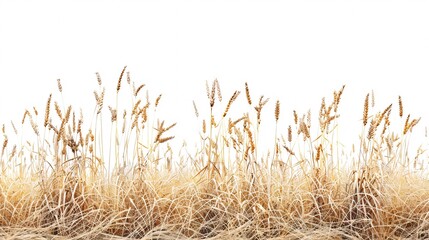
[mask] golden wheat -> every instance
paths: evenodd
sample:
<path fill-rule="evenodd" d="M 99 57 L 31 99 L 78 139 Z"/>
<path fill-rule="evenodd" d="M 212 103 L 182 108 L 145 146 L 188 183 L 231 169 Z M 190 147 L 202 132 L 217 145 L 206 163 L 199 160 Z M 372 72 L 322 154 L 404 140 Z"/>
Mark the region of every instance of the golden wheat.
<path fill-rule="evenodd" d="M 294 128 L 303 138 L 292 136 L 292 124 L 287 125 L 287 140 L 280 133 L 267 154 L 260 144 L 269 143 L 259 135 L 263 107 L 270 106 L 267 98 L 261 96 L 252 113 L 239 108 L 233 110 L 242 117 L 222 119 L 232 112 L 231 104 L 238 99 L 239 90 L 234 92 L 223 110 L 214 105 L 216 96 L 221 102 L 219 82 L 216 78 L 210 89 L 206 81 L 211 113 L 202 122 L 201 142 L 190 152 L 184 143 L 177 156 L 173 154 L 173 142 L 179 140 L 168 132 L 177 124 L 167 125 L 168 119 L 164 120 L 149 115 L 155 112 L 161 95 L 151 105 L 147 91 L 145 104 L 137 95 L 143 85 L 136 90 L 133 83 L 130 87 L 131 102 L 126 109 L 118 105 L 103 109 L 105 91 L 100 79 L 98 89 L 94 92 L 96 121 L 85 122 L 81 109 L 79 118 L 71 106 L 61 107 L 50 94 L 46 105 L 43 125 L 49 130 L 46 134 L 39 135 L 37 109 L 25 110 L 21 124 L 30 124 L 36 137 L 34 141 L 7 137 L 8 126 L 2 125 L 2 149 L 0 167 L 0 203 L 0 239 L 24 238 L 97 239 L 296 239 L 427 239 L 425 227 L 428 223 L 426 216 L 429 208 L 425 203 L 428 198 L 426 172 L 419 168 L 427 157 L 422 149 L 412 156 L 408 147 L 409 134 L 420 120 L 409 115 L 397 133 L 393 127 L 392 104 L 368 117 L 369 93 L 365 99 L 363 123 L 370 126 L 362 130 L 367 136 L 361 138 L 361 149 L 355 152 L 353 143 L 350 155 L 345 152 L 338 140 L 338 108 L 345 85 L 334 93 L 333 100 L 328 105 L 322 97 L 318 123 L 324 131 L 316 137 L 310 136 L 311 120 L 311 109 L 299 117 L 297 111 L 293 111 Z M 110 111 L 111 141 L 116 143 L 114 149 L 104 149 L 103 111 Z M 280 127 L 280 99 L 272 104 L 276 122 Z M 59 120 L 49 118 L 51 101 L 53 101 Z M 251 105 L 250 93 L 246 82 L 246 102 Z M 341 166 L 342 159 L 350 160 L 347 166 Z M 195 101 L 193 101 L 195 115 L 199 117 Z M 122 120 L 122 135 L 117 127 Z M 122 119 L 118 119 L 119 111 L 123 111 Z M 376 131 L 383 121 L 383 130 Z M 127 83 L 131 82 L 127 71 Z M 121 87 L 119 79 L 116 91 Z"/>

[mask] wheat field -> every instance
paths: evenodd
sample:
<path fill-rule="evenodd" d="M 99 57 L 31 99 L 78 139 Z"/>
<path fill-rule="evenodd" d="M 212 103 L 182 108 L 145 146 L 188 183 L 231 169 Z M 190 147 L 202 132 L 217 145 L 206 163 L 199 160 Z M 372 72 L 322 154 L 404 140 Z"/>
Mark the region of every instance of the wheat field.
<path fill-rule="evenodd" d="M 243 83 L 243 89 L 237 90 L 230 96 L 222 96 L 219 81 L 207 82 L 207 101 L 198 105 L 205 105 L 210 114 L 203 116 L 193 101 L 198 127 L 198 146 L 173 144 L 178 138 L 171 133 L 176 124 L 173 119 L 158 119 L 155 114 L 162 100 L 162 94 L 151 99 L 144 84 L 133 82 L 125 66 L 119 76 L 112 106 L 105 106 L 105 88 L 99 73 L 94 78 L 99 87 L 94 91 L 93 115 L 83 116 L 82 111 L 61 101 L 62 85 L 58 79 L 58 92 L 49 95 L 45 105 L 24 110 L 21 123 L 2 124 L 2 137 L 0 187 L 0 239 L 424 239 L 429 238 L 429 187 L 425 149 L 419 148 L 417 152 L 410 152 L 408 147 L 413 130 L 420 120 L 406 113 L 400 96 L 389 105 L 381 108 L 374 105 L 374 93 L 363 96 L 361 125 L 357 132 L 360 142 L 350 147 L 350 152 L 343 152 L 338 137 L 338 121 L 342 95 L 347 93 L 347 87 L 343 86 L 321 101 L 316 122 L 312 121 L 311 110 L 301 114 L 299 109 L 290 112 L 292 122 L 286 123 L 281 119 L 282 103 L 263 96 L 254 96 L 250 85 Z M 267 120 L 274 122 L 274 144 L 267 149 L 261 149 L 260 128 Z M 118 99 L 120 91 L 126 91 L 131 101 L 124 104 Z M 279 124 L 287 124 L 287 132 L 278 131 Z M 232 108 L 240 100 L 247 108 Z"/>

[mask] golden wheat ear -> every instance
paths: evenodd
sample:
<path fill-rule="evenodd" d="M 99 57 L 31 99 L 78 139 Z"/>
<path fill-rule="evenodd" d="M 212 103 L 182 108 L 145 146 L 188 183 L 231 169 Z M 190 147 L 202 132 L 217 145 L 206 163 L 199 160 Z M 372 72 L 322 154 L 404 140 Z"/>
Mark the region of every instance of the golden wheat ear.
<path fill-rule="evenodd" d="M 127 67 L 128 66 L 124 66 L 124 67 L 122 71 L 118 80 L 117 86 L 116 91 L 117 89 L 117 94 L 120 90 L 121 86 L 121 82 L 124 74 Z"/>
<path fill-rule="evenodd" d="M 245 86 L 246 98 L 249 105 L 252 105 L 252 101 L 248 85 L 247 81 L 245 84 Z"/>
<path fill-rule="evenodd" d="M 50 106 L 51 101 L 52 97 L 52 94 L 50 94 L 50 95 L 47 102 L 45 110 L 45 116 L 44 123 L 44 127 L 47 127 L 49 122 Z"/>
<path fill-rule="evenodd" d="M 403 115 L 403 103 L 401 97 L 402 96 L 398 96 L 399 111 L 399 115 L 402 119 Z"/>
<path fill-rule="evenodd" d="M 369 92 L 366 96 L 364 104 L 363 117 L 363 126 L 366 126 L 368 121 L 368 109 L 369 105 L 368 107 L 369 103 Z"/>
<path fill-rule="evenodd" d="M 280 102 L 278 99 L 275 106 L 275 111 L 274 113 L 276 122 L 278 122 L 279 118 L 280 110 Z"/>

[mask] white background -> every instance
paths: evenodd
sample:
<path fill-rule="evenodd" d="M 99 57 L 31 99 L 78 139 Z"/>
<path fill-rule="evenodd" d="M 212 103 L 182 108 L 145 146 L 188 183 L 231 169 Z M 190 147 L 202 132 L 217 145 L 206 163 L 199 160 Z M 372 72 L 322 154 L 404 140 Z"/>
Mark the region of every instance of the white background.
<path fill-rule="evenodd" d="M 25 109 L 35 106 L 42 112 L 50 92 L 58 99 L 56 79 L 61 78 L 64 90 L 64 101 L 91 113 L 94 107 L 93 90 L 97 87 L 95 73 L 99 71 L 111 97 L 107 100 L 114 102 L 114 89 L 123 66 L 127 65 L 133 80 L 147 85 L 152 98 L 163 92 L 162 106 L 167 122 L 178 122 L 176 137 L 186 139 L 198 136 L 200 122 L 194 117 L 192 100 L 196 101 L 201 111 L 208 108 L 204 81 L 218 79 L 223 90 L 223 107 L 234 90 L 244 91 L 244 82 L 248 81 L 254 99 L 263 94 L 271 99 L 263 115 L 265 123 L 272 124 L 275 99 L 281 100 L 280 130 L 284 133 L 288 124 L 292 123 L 292 109 L 304 114 L 311 107 L 315 122 L 321 98 L 325 96 L 331 97 L 332 91 L 346 85 L 340 109 L 342 134 L 348 134 L 348 140 L 357 141 L 360 133 L 363 103 L 365 94 L 374 90 L 376 98 L 376 109 L 381 110 L 391 103 L 395 103 L 393 115 L 397 116 L 397 96 L 402 95 L 405 113 L 423 117 L 415 137 L 421 136 L 429 120 L 427 81 L 429 77 L 429 1 L 182 1 L 6 1 L 0 0 L 0 122 L 9 124 L 9 120 L 20 122 Z M 238 100 L 245 102 L 243 93 Z M 231 111 L 240 111 L 237 107 Z"/>

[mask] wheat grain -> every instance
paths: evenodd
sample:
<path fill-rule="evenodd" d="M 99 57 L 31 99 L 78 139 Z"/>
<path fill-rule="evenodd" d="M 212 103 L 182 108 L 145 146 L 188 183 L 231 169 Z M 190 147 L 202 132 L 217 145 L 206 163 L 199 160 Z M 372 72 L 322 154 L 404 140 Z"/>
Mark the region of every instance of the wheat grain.
<path fill-rule="evenodd" d="M 211 115 L 211 121 L 210 125 L 216 128 L 217 126 L 214 115 Z"/>
<path fill-rule="evenodd" d="M 292 142 L 292 130 L 291 125 L 289 125 L 288 130 L 288 141 L 289 143 Z"/>
<path fill-rule="evenodd" d="M 103 106 L 104 102 L 105 88 L 103 88 L 103 89 L 100 96 L 99 97 L 97 103 L 98 106 L 97 115 L 101 113 Z"/>
<path fill-rule="evenodd" d="M 202 122 L 202 130 L 205 135 L 206 132 L 206 122 L 204 119 Z"/>
<path fill-rule="evenodd" d="M 140 91 L 145 85 L 146 84 L 141 84 L 134 92 L 134 96 L 137 96 Z"/>
<path fill-rule="evenodd" d="M 211 96 L 210 92 L 210 88 L 207 79 L 206 82 L 206 91 L 207 97 L 210 101 L 210 96 Z"/>
<path fill-rule="evenodd" d="M 140 98 L 134 105 L 132 111 L 131 115 L 134 116 L 132 115 L 137 115 L 138 113 L 138 109 L 139 105 L 141 102 Z"/>
<path fill-rule="evenodd" d="M 367 136 L 368 140 L 371 140 L 374 136 L 377 126 L 377 123 L 378 121 L 374 119 L 372 119 L 371 122 L 370 127 L 368 131 L 368 135 Z"/>
<path fill-rule="evenodd" d="M 57 114 L 57 115 L 60 119 L 64 118 L 62 116 L 62 112 L 58 103 L 58 102 L 55 101 L 54 104 L 55 110 Z"/>
<path fill-rule="evenodd" d="M 293 110 L 293 119 L 295 124 L 297 125 L 298 123 L 298 115 L 296 111 L 297 110 Z"/>
<path fill-rule="evenodd" d="M 266 105 L 269 100 L 269 98 L 268 98 L 264 100 L 264 96 L 262 95 L 259 100 L 258 106 L 254 107 L 257 113 L 257 121 L 259 126 L 261 122 L 261 115 L 262 107 L 263 109 L 264 105 Z"/>
<path fill-rule="evenodd" d="M 25 110 L 23 117 L 21 122 L 23 123 L 21 124 L 24 124 L 26 117 L 29 113 L 28 110 Z"/>
<path fill-rule="evenodd" d="M 275 119 L 277 123 L 279 119 L 280 109 L 280 102 L 278 99 L 275 106 Z"/>
<path fill-rule="evenodd" d="M 209 98 L 210 102 L 210 106 L 212 109 L 215 103 L 216 87 L 216 81 L 214 81 L 212 85 L 210 96 Z"/>
<path fill-rule="evenodd" d="M 50 107 L 51 100 L 52 96 L 52 94 L 50 94 L 50 95 L 47 102 L 45 110 L 45 116 L 44 123 L 44 127 L 47 127 L 49 121 Z"/>
<path fill-rule="evenodd" d="M 117 110 L 112 108 L 111 106 L 108 106 L 109 111 L 110 109 L 111 115 L 111 122 L 113 122 L 117 121 Z"/>
<path fill-rule="evenodd" d="M 37 123 L 34 120 L 31 114 L 28 111 L 28 115 L 30 119 L 30 123 L 33 130 L 36 135 L 39 136 L 39 132 Z"/>
<path fill-rule="evenodd" d="M 290 148 L 285 145 L 283 145 L 283 146 L 290 155 L 294 156 L 295 154 Z"/>
<path fill-rule="evenodd" d="M 76 132 L 76 120 L 75 113 L 73 110 L 72 121 L 72 132 Z"/>
<path fill-rule="evenodd" d="M 326 105 L 324 96 L 321 101 L 321 104 L 319 112 L 319 120 L 324 119 L 325 114 L 326 110 Z M 295 124 L 297 124 L 296 122 Z"/>
<path fill-rule="evenodd" d="M 235 91 L 229 100 L 227 105 L 224 111 L 223 116 L 224 117 L 226 116 L 232 104 L 237 98 L 240 93 L 240 91 Z"/>
<path fill-rule="evenodd" d="M 60 79 L 57 79 L 57 84 L 59 92 L 62 93 L 62 87 Z"/>
<path fill-rule="evenodd" d="M 158 139 L 158 141 L 159 143 L 163 143 L 168 141 L 174 138 L 174 136 L 169 136 L 171 137 L 167 137 Z"/>
<path fill-rule="evenodd" d="M 399 109 L 399 115 L 402 119 L 403 115 L 403 105 L 402 101 L 401 96 L 398 97 Z"/>
<path fill-rule="evenodd" d="M 245 89 L 247 101 L 249 105 L 252 105 L 252 102 L 250 93 L 249 89 L 248 84 L 249 83 L 245 82 Z"/>
<path fill-rule="evenodd" d="M 198 108 L 197 107 L 195 101 L 193 101 L 194 112 L 196 117 L 198 118 L 199 116 Z"/>
<path fill-rule="evenodd" d="M 221 93 L 219 81 L 216 79 L 215 79 L 217 94 L 219 101 L 222 102 L 222 95 Z"/>
<path fill-rule="evenodd" d="M 175 124 L 172 124 L 168 127 L 164 129 L 164 132 L 169 130 L 175 126 L 176 126 L 177 123 L 173 123 Z"/>
<path fill-rule="evenodd" d="M 2 152 L 0 157 L 3 157 L 5 149 L 6 149 L 8 142 L 8 137 L 6 136 L 4 136 L 4 139 L 2 148 Z"/>
<path fill-rule="evenodd" d="M 232 135 L 230 134 L 232 134 L 232 130 L 234 126 L 232 121 L 230 117 L 228 120 L 228 134 Z"/>
<path fill-rule="evenodd" d="M 311 128 L 311 109 L 309 109 L 307 113 L 307 124 L 308 128 Z"/>
<path fill-rule="evenodd" d="M 120 90 L 121 86 L 121 82 L 124 74 L 127 67 L 128 66 L 125 66 L 122 71 L 118 80 L 117 86 L 116 91 L 117 89 L 117 94 Z"/>
<path fill-rule="evenodd" d="M 251 149 L 252 154 L 255 151 L 256 147 L 255 143 L 253 139 L 253 135 L 248 125 L 250 124 L 247 124 L 245 128 L 244 128 L 247 134 Z M 247 119 L 246 121 L 248 121 Z"/>
<path fill-rule="evenodd" d="M 10 121 L 14 132 L 16 136 L 18 133 L 18 132 L 13 121 Z"/>
<path fill-rule="evenodd" d="M 12 149 L 12 151 L 10 155 L 9 160 L 10 161 L 13 159 L 16 154 L 17 150 L 17 145 L 15 144 Z"/>
<path fill-rule="evenodd" d="M 382 120 L 386 118 L 386 116 L 389 117 L 391 110 L 393 104 L 390 104 L 382 113 L 378 118 L 377 125 L 377 127 L 381 124 Z"/>
<path fill-rule="evenodd" d="M 72 107 L 70 105 L 67 109 L 66 114 L 65 114 L 63 119 L 62 120 L 59 131 L 57 138 L 57 142 L 62 138 L 64 140 L 66 140 L 65 135 L 65 127 L 69 120 L 70 115 Z"/>
<path fill-rule="evenodd" d="M 412 132 L 412 128 L 417 125 L 421 118 L 417 119 L 413 119 L 409 124 L 408 123 L 404 129 L 404 133 L 405 135 L 408 131 Z"/>
<path fill-rule="evenodd" d="M 363 119 L 363 125 L 366 126 L 368 119 L 368 110 L 369 92 L 366 96 L 364 104 Z"/>
<path fill-rule="evenodd" d="M 318 148 L 317 146 L 317 151 L 315 160 L 317 161 L 321 160 L 320 159 L 322 148 L 322 144 L 319 144 Z"/>
<path fill-rule="evenodd" d="M 94 73 L 96 74 L 97 82 L 100 87 L 102 84 L 102 82 L 100 74 L 98 72 Z"/>
<path fill-rule="evenodd" d="M 162 94 L 161 94 L 156 98 L 155 103 L 155 109 L 157 107 L 159 103 L 162 96 Z"/>
<path fill-rule="evenodd" d="M 335 114 L 338 110 L 338 108 L 341 98 L 341 97 L 345 88 L 345 85 L 343 85 L 341 89 L 337 92 L 334 92 L 334 104 L 333 102 L 334 108 L 334 109 Z"/>
<path fill-rule="evenodd" d="M 38 112 L 37 108 L 33 106 L 33 111 L 36 117 L 38 116 Z"/>
<path fill-rule="evenodd" d="M 130 84 L 131 82 L 131 78 L 129 70 L 126 74 L 127 74 L 126 78 L 127 76 L 127 84 Z"/>
<path fill-rule="evenodd" d="M 301 120 L 300 123 L 300 129 L 299 127 L 300 131 L 304 134 L 304 140 L 306 139 L 310 139 L 310 135 L 308 127 L 305 122 Z"/>
<path fill-rule="evenodd" d="M 408 130 L 410 125 L 409 126 L 410 114 L 408 114 L 408 115 L 405 122 L 403 132 L 404 136 L 406 134 Z"/>

